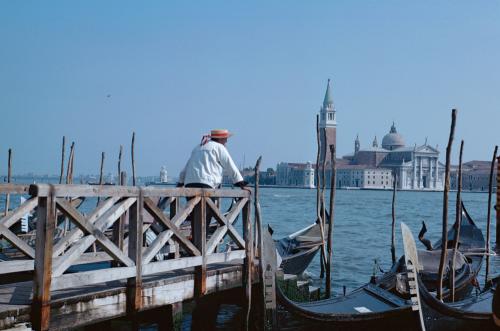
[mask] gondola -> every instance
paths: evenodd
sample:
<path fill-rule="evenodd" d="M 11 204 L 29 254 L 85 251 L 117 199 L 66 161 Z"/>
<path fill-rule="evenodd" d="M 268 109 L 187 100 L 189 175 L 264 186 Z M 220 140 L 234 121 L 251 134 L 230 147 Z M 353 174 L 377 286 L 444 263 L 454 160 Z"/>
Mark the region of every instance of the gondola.
<path fill-rule="evenodd" d="M 295 302 L 287 298 L 277 285 L 277 300 L 286 312 L 280 320 L 284 328 L 302 330 L 315 329 L 319 326 L 326 326 L 340 330 L 420 330 L 419 323 L 412 311 L 409 291 L 406 287 L 407 282 L 405 260 L 401 258 L 393 267 L 378 280 L 374 279 L 369 283 L 344 296 L 314 302 L 302 303 Z M 476 254 L 484 251 L 484 239 L 481 233 L 465 210 L 460 225 L 460 253 L 459 257 L 463 259 L 462 267 L 456 272 L 456 288 L 461 296 L 466 296 L 473 288 L 471 282 L 476 276 L 482 261 L 482 254 Z M 432 285 L 432 280 L 439 264 L 439 258 L 430 257 L 420 274 L 428 281 L 423 287 Z M 448 233 L 449 242 L 454 242 L 456 223 Z M 437 249 L 441 248 L 440 240 L 433 245 Z M 446 288 L 443 293 L 446 297 L 450 293 Z M 425 255 L 428 253 L 419 251 L 418 255 Z"/>
<path fill-rule="evenodd" d="M 468 297 L 477 282 L 476 278 L 481 268 L 485 249 L 485 240 L 481 230 L 476 225 L 462 203 L 462 215 L 461 220 L 458 250 L 455 256 L 455 300 L 459 300 Z M 442 246 L 440 238 L 433 246 L 433 250 L 418 250 L 418 259 L 423 266 L 420 276 L 426 288 L 431 292 L 436 290 L 438 282 L 438 271 Z M 409 296 L 405 274 L 406 268 L 403 256 L 392 266 L 393 267 L 375 282 L 381 287 L 392 292 L 398 292 L 399 295 L 408 298 Z M 447 255 L 448 260 L 445 262 L 446 270 L 443 282 L 445 286 L 443 289 L 443 296 L 444 300 L 448 300 L 452 294 L 449 290 L 451 281 L 451 274 L 449 269 L 450 262 L 453 256 L 453 246 L 456 235 L 456 231 L 457 225 L 455 224 L 448 232 Z"/>
<path fill-rule="evenodd" d="M 275 241 L 277 251 L 281 260 L 281 267 L 285 273 L 299 275 L 303 273 L 320 249 L 322 244 L 320 226 L 318 222 L 316 222 L 286 237 Z M 324 230 L 326 236 L 327 228 Z"/>
<path fill-rule="evenodd" d="M 423 282 L 419 278 L 420 288 L 420 299 L 427 331 L 434 331 L 450 329 L 458 331 L 479 330 L 483 331 L 496 330 L 500 330 L 494 323 L 492 317 L 492 303 L 494 294 L 500 280 L 500 276 L 497 276 L 489 282 L 488 286 L 476 295 L 473 295 L 463 300 L 451 303 L 445 303 L 438 300 L 423 286 Z"/>

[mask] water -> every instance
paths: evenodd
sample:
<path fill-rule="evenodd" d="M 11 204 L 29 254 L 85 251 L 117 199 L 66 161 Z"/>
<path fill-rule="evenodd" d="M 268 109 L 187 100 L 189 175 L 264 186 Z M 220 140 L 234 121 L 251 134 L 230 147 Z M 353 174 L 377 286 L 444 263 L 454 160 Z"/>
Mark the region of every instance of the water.
<path fill-rule="evenodd" d="M 352 290 L 366 283 L 372 274 L 374 259 L 378 259 L 380 265 L 385 271 L 391 267 L 390 247 L 391 243 L 392 207 L 392 191 L 350 190 L 338 190 L 336 194 L 333 236 L 333 254 L 332 265 L 333 269 L 332 288 L 335 293 L 340 293 L 343 285 Z M 314 222 L 316 213 L 316 190 L 265 188 L 261 190 L 262 221 L 271 225 L 275 231 L 274 238 L 280 238 Z M 425 220 L 428 230 L 426 237 L 433 242 L 441 237 L 443 192 L 418 192 L 402 191 L 396 194 L 396 253 L 398 257 L 403 254 L 400 226 L 400 222 L 406 223 L 416 236 L 421 226 L 421 222 Z M 488 195 L 483 193 L 462 193 L 462 199 L 470 215 L 486 237 L 487 217 L 487 203 Z M 449 226 L 455 222 L 455 210 L 456 192 L 451 192 L 449 196 Z M 320 276 L 319 254 L 308 269 L 314 280 Z M 495 273 L 500 270 L 500 259 L 492 258 L 490 272 Z M 495 212 L 492 208 L 491 235 L 493 248 L 495 237 Z M 417 243 L 420 249 L 424 249 L 423 245 Z M 484 281 L 484 267 L 481 274 Z"/>
<path fill-rule="evenodd" d="M 351 290 L 366 283 L 372 274 L 374 259 L 378 259 L 381 267 L 385 270 L 389 269 L 391 264 L 390 246 L 391 242 L 391 209 L 392 191 L 346 190 L 338 190 L 336 194 L 333 237 L 333 272 L 332 287 L 334 294 L 340 294 L 344 285 Z M 262 188 L 260 197 L 263 225 L 270 224 L 274 230 L 274 238 L 280 238 L 296 231 L 314 222 L 316 213 L 316 190 L 301 189 Z M 396 203 L 396 256 L 402 255 L 402 243 L 399 222 L 405 222 L 416 235 L 420 229 L 422 220 L 426 222 L 428 230 L 427 237 L 433 242 L 441 237 L 442 210 L 443 192 L 407 192 L 397 192 Z M 467 209 L 478 226 L 486 237 L 487 203 L 488 195 L 483 193 L 463 193 L 462 198 Z M 218 325 L 220 330 L 231 329 L 238 323 L 233 320 L 238 318 L 238 308 L 230 307 L 220 312 Z M 319 264 L 319 254 L 308 269 L 316 285 L 321 285 L 325 282 L 318 280 L 320 271 Z M 455 192 L 449 194 L 449 225 L 453 224 L 455 217 Z M 493 257 L 491 261 L 491 275 L 500 271 L 500 259 Z M 495 212 L 492 208 L 491 235 L 493 249 L 495 237 Z M 190 330 L 190 316 L 186 314 L 183 329 Z M 19 201 L 19 196 L 12 196 L 10 206 L 16 206 Z M 484 265 L 478 281 L 484 284 Z M 4 196 L 0 200 L 0 210 L 4 209 Z M 93 207 L 96 203 L 89 200 L 87 203 Z M 235 228 L 241 229 L 241 220 Z M 422 245 L 418 244 L 422 250 Z"/>

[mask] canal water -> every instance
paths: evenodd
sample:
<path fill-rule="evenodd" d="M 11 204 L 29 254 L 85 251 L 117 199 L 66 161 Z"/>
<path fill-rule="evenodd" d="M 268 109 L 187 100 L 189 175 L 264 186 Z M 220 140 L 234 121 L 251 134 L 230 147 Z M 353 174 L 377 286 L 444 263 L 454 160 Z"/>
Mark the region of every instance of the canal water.
<path fill-rule="evenodd" d="M 367 283 L 373 271 L 375 258 L 383 270 L 389 270 L 391 263 L 390 245 L 391 241 L 391 213 L 392 191 L 358 190 L 338 190 L 336 194 L 333 236 L 333 274 L 332 287 L 334 295 L 341 293 L 344 285 L 348 291 Z M 269 224 L 274 230 L 274 238 L 278 239 L 313 223 L 316 217 L 316 191 L 307 189 L 262 188 L 260 197 L 263 225 Z M 403 222 L 407 224 L 416 236 L 421 227 L 422 221 L 426 222 L 428 232 L 426 236 L 433 242 L 439 239 L 441 235 L 443 192 L 420 192 L 398 191 L 396 198 L 396 256 L 402 255 L 402 246 L 401 233 L 399 224 Z M 470 193 L 464 192 L 461 197 L 469 213 L 486 237 L 488 195 L 484 193 Z M 218 323 L 220 330 L 229 330 L 240 324 L 238 308 L 232 307 L 225 307 L 219 316 Z M 319 279 L 319 254 L 307 269 L 306 275 L 314 285 L 324 285 Z M 453 224 L 455 217 L 455 192 L 449 192 L 449 225 Z M 491 216 L 491 247 L 495 247 L 495 212 L 492 207 Z M 492 275 L 500 271 L 500 259 L 493 257 L 490 262 Z M 185 314 L 183 329 L 190 330 L 190 314 Z M 484 284 L 484 265 L 479 281 Z M 3 195 L 0 199 L 0 210 L 4 207 Z M 147 330 L 155 330 L 153 325 Z M 236 228 L 241 228 L 240 221 Z M 19 202 L 13 201 L 14 206 Z M 326 201 L 329 201 L 327 193 Z"/>

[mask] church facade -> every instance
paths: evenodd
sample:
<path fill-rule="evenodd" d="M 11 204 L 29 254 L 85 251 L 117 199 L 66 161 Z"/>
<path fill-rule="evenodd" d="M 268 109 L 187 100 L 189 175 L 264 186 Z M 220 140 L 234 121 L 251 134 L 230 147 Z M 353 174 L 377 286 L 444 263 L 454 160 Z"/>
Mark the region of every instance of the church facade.
<path fill-rule="evenodd" d="M 443 190 L 445 170 L 443 165 L 439 161 L 439 153 L 438 149 L 428 145 L 426 141 L 423 145 L 410 147 L 406 146 L 402 135 L 398 133 L 395 124 L 393 123 L 388 134 L 383 137 L 381 146 L 379 147 L 376 136 L 370 148 L 360 149 L 360 142 L 357 136 L 355 143 L 354 153 L 343 157 L 349 163 L 345 165 L 346 169 L 352 168 L 355 169 L 363 166 L 391 170 L 392 175 L 396 175 L 397 180 L 396 184 L 398 189 L 407 190 Z"/>

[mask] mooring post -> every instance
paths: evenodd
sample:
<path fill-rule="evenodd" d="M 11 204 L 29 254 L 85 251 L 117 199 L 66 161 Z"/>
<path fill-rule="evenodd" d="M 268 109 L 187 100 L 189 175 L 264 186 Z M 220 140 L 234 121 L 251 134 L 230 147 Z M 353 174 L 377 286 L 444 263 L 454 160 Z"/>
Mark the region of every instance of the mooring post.
<path fill-rule="evenodd" d="M 113 243 L 123 251 L 124 229 L 127 215 L 127 211 L 120 216 L 119 220 L 114 223 L 113 226 Z M 124 171 L 120 173 L 119 184 L 122 185 L 126 185 L 127 178 L 125 170 Z M 114 261 L 113 262 L 113 266 L 118 266 L 119 264 L 118 262 Z"/>
<path fill-rule="evenodd" d="M 456 206 L 456 217 L 455 223 L 457 226 L 455 230 L 455 236 L 453 246 L 451 276 L 451 299 L 453 303 L 455 300 L 455 273 L 456 253 L 458 250 L 458 245 L 459 243 L 462 214 L 461 201 L 462 179 L 462 162 L 464 142 L 463 139 L 461 142 L 459 156 L 459 164 L 457 185 Z"/>
<path fill-rule="evenodd" d="M 497 182 L 496 189 L 496 203 L 495 207 L 496 213 L 496 242 L 497 250 L 500 240 L 500 157 L 497 157 L 497 171 L 496 178 Z"/>
<path fill-rule="evenodd" d="M 335 203 L 336 183 L 336 146 L 333 144 L 329 146 L 330 150 L 331 158 L 331 168 L 330 189 L 329 212 L 329 216 L 327 240 L 327 250 L 326 273 L 326 282 L 325 287 L 326 297 L 330 299 L 331 293 L 331 288 L 332 250 L 332 238 L 334 222 L 334 207 Z"/>
<path fill-rule="evenodd" d="M 486 256 L 485 281 L 485 285 L 488 281 L 489 274 L 490 250 L 490 237 L 491 209 L 492 208 L 491 203 L 492 198 L 493 180 L 494 167 L 497 156 L 498 146 L 495 146 L 491 163 L 488 187 L 489 187 L 488 194 L 488 200 L 487 221 Z"/>
<path fill-rule="evenodd" d="M 181 330 L 183 314 L 183 302 L 177 302 L 167 306 L 167 314 L 166 319 L 162 318 L 165 316 L 160 316 L 161 320 L 160 319 L 158 330 L 161 331 L 177 330 Z"/>
<path fill-rule="evenodd" d="M 36 226 L 36 243 L 34 273 L 34 289 L 31 318 L 35 330 L 49 330 L 50 316 L 50 294 L 52 266 L 53 240 L 56 220 L 55 201 L 51 185 L 50 195 L 43 197 L 38 197 L 37 223 Z"/>
<path fill-rule="evenodd" d="M 253 242 L 252 227 L 250 215 L 251 211 L 251 205 L 249 200 L 245 205 L 242 211 L 243 231 L 244 229 L 245 250 L 244 273 L 244 281 L 243 283 L 245 287 L 246 299 L 247 304 L 246 309 L 246 316 L 244 322 L 244 330 L 248 331 L 250 322 L 251 298 L 252 281 L 253 261 Z"/>
<path fill-rule="evenodd" d="M 396 261 L 395 242 L 395 227 L 396 223 L 395 206 L 396 201 L 397 181 L 397 174 L 395 170 L 393 170 L 393 187 L 392 202 L 391 215 L 392 213 L 391 236 L 391 256 L 392 264 L 394 265 Z"/>
<path fill-rule="evenodd" d="M 200 252 L 202 256 L 202 264 L 195 267 L 194 282 L 194 293 L 195 297 L 199 297 L 203 296 L 206 292 L 206 197 L 202 196 L 200 201 L 195 207 L 193 211 L 192 223 L 193 235 L 193 242 L 196 247 Z"/>
<path fill-rule="evenodd" d="M 450 172 L 451 156 L 451 152 L 454 136 L 456 121 L 456 116 L 457 110 L 452 108 L 452 116 L 450 132 L 448 143 L 446 151 L 446 158 L 445 179 L 443 195 L 443 214 L 442 229 L 441 252 L 439 268 L 439 283 L 437 289 L 437 297 L 439 300 L 443 300 L 442 293 L 443 281 L 445 265 L 447 254 L 446 246 L 448 241 L 447 235 L 448 219 L 448 195 L 450 188 Z"/>
<path fill-rule="evenodd" d="M 60 171 L 59 184 L 62 184 L 62 182 L 64 174 L 64 170 L 65 152 L 65 136 L 63 136 L 62 141 L 61 159 L 61 166 Z"/>
<path fill-rule="evenodd" d="M 8 169 L 7 182 L 10 183 L 11 183 L 12 168 L 12 150 L 13 149 L 9 148 L 8 153 Z M 5 215 L 7 215 L 9 211 L 10 205 L 10 195 L 8 192 L 6 195 L 5 206 L 4 216 Z"/>
<path fill-rule="evenodd" d="M 136 264 L 136 273 L 135 277 L 129 278 L 127 281 L 127 313 L 135 320 L 137 312 L 141 309 L 142 305 L 142 257 L 143 235 L 142 231 L 143 225 L 143 192 L 141 188 L 136 202 L 130 207 L 129 216 L 129 238 L 128 253 L 129 257 Z"/>

